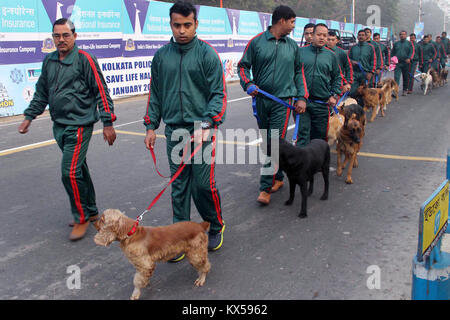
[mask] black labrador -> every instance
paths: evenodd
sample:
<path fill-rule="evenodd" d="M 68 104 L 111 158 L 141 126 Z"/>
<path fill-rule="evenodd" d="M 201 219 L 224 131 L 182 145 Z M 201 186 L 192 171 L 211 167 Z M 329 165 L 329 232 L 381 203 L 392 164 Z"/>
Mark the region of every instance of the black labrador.
<path fill-rule="evenodd" d="M 314 179 L 314 174 L 321 172 L 324 180 L 324 192 L 320 199 L 323 200 L 328 200 L 329 178 L 330 156 L 330 148 L 327 142 L 321 139 L 315 139 L 311 140 L 310 144 L 304 147 L 298 147 L 294 146 L 283 139 L 280 139 L 279 146 L 279 166 L 281 170 L 285 172 L 289 180 L 290 192 L 290 196 L 284 205 L 292 205 L 294 198 L 296 185 L 300 185 L 302 200 L 299 218 L 307 218 L 307 197 L 313 193 Z M 307 183 L 309 180 L 309 189 L 307 194 Z"/>

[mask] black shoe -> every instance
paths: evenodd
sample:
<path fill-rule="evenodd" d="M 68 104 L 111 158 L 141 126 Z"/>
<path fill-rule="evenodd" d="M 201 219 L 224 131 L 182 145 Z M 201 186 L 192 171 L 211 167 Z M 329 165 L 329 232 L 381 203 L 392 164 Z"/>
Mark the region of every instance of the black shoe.
<path fill-rule="evenodd" d="M 404 92 L 403 90 L 402 96 L 406 96 L 407 95 L 405 90 Z"/>
<path fill-rule="evenodd" d="M 185 258 L 185 254 L 183 253 L 182 253 L 178 255 L 168 261 L 168 262 L 175 263 L 176 263 L 184 259 Z"/>
<path fill-rule="evenodd" d="M 221 248 L 221 247 L 223 244 L 223 233 L 225 229 L 225 224 L 224 224 L 221 231 L 213 234 L 209 232 L 208 237 L 208 250 L 211 251 L 216 251 Z"/>

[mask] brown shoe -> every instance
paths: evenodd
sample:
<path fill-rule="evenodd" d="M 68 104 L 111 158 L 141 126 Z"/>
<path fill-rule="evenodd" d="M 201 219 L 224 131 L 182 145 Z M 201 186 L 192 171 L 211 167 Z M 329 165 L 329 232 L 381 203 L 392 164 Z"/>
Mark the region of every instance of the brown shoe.
<path fill-rule="evenodd" d="M 69 237 L 70 240 L 72 241 L 76 241 L 82 239 L 85 235 L 87 230 L 90 223 L 88 220 L 86 223 L 82 224 L 75 224 Z"/>
<path fill-rule="evenodd" d="M 98 220 L 99 217 L 98 214 L 90 217 L 89 218 L 88 220 L 91 222 L 94 222 Z M 70 227 L 74 227 L 75 223 L 74 221 L 71 222 L 67 225 Z"/>
<path fill-rule="evenodd" d="M 258 202 L 262 204 L 267 205 L 270 203 L 270 194 L 266 192 L 262 191 L 259 196 L 257 200 Z"/>
<path fill-rule="evenodd" d="M 274 184 L 271 189 L 272 194 L 273 193 L 277 191 L 281 188 L 283 187 L 284 183 L 283 181 L 275 180 Z"/>

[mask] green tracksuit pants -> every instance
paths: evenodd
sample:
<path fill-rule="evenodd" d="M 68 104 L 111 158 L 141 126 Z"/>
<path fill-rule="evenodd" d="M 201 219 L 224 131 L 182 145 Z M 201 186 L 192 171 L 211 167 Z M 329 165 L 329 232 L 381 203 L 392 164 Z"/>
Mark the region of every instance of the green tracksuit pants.
<path fill-rule="evenodd" d="M 99 214 L 96 204 L 95 193 L 94 187 L 89 172 L 88 166 L 86 161 L 86 157 L 90 140 L 93 132 L 93 125 L 82 127 L 61 125 L 54 123 L 53 128 L 54 137 L 58 145 L 62 152 L 61 171 L 61 176 L 62 182 L 70 200 L 71 210 L 75 223 L 83 223 L 87 221 L 89 217 Z"/>
<path fill-rule="evenodd" d="M 288 108 L 276 102 L 269 99 L 260 97 L 258 96 L 256 100 L 256 106 L 259 119 L 258 126 L 260 130 L 264 130 L 266 132 L 261 132 L 263 140 L 262 147 L 263 151 L 269 156 L 271 155 L 271 150 L 270 137 L 275 136 L 285 138 L 287 131 L 291 109 Z M 267 158 L 263 166 L 260 178 L 260 191 L 270 192 L 275 180 L 283 181 L 284 177 L 283 171 L 279 170 L 274 174 L 272 169 L 270 169 L 272 164 L 269 157 Z M 286 98 L 288 99 L 282 99 L 287 103 L 292 104 L 292 99 Z"/>
<path fill-rule="evenodd" d="M 430 68 L 432 67 L 430 62 L 424 62 L 423 66 L 421 71 L 424 73 L 427 73 Z"/>
<path fill-rule="evenodd" d="M 328 105 L 312 102 L 308 101 L 306 111 L 300 115 L 300 123 L 298 131 L 298 136 L 296 146 L 302 147 L 308 145 L 312 139 L 322 139 L 327 141 L 328 128 L 329 124 L 329 109 Z"/>
<path fill-rule="evenodd" d="M 172 189 L 171 193 L 173 213 L 173 223 L 184 221 L 190 221 L 191 201 L 191 196 L 202 219 L 210 223 L 210 233 L 218 233 L 222 229 L 224 224 L 222 218 L 221 202 L 220 195 L 215 180 L 215 169 L 216 137 L 215 130 L 211 129 L 212 138 L 209 142 L 204 142 L 201 150 L 188 162 L 183 170 L 176 180 L 172 184 Z M 167 142 L 167 152 L 171 174 L 173 176 L 180 166 L 181 158 L 184 162 L 188 160 L 196 145 L 195 146 L 192 142 L 190 148 L 186 148 L 186 142 L 190 140 L 190 136 L 193 135 L 194 128 L 187 126 L 181 127 L 166 125 L 165 130 L 165 134 Z M 186 155 L 182 155 L 186 150 Z M 184 136 L 180 135 L 184 132 Z"/>
<path fill-rule="evenodd" d="M 403 91 L 407 91 L 408 90 L 409 78 L 409 71 L 410 65 L 405 62 L 399 62 L 396 66 L 394 73 L 394 77 L 396 82 L 400 85 L 400 77 L 404 78 L 403 79 Z"/>
<path fill-rule="evenodd" d="M 351 86 L 351 88 L 349 94 L 351 97 L 355 97 L 356 96 L 356 92 L 359 86 L 366 81 L 366 79 L 363 73 L 354 69 L 354 80 Z"/>
<path fill-rule="evenodd" d="M 414 84 L 415 80 L 414 79 L 416 78 L 412 77 L 416 74 L 417 64 L 418 66 L 418 61 L 413 61 L 410 65 L 408 73 L 409 78 L 408 83 L 408 89 L 409 91 L 413 91 Z"/>

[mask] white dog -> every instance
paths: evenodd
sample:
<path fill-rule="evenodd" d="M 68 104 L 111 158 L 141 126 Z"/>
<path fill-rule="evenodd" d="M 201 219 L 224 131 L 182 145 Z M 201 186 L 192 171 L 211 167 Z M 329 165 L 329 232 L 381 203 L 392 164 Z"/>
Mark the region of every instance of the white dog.
<path fill-rule="evenodd" d="M 421 73 L 420 77 L 422 80 L 422 84 L 421 86 L 424 91 L 424 95 L 428 94 L 427 93 L 432 91 L 432 84 L 433 80 L 431 75 L 430 73 L 431 69 L 426 73 Z"/>

